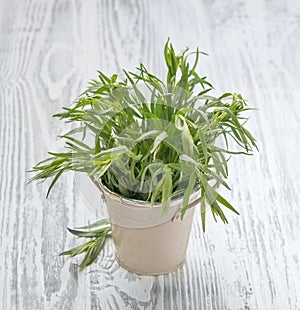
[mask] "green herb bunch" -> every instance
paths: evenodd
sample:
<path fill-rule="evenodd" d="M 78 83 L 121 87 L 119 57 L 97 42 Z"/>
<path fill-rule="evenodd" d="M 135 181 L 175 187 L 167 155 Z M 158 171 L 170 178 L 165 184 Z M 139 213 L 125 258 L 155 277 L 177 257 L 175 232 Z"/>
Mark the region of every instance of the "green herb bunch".
<path fill-rule="evenodd" d="M 214 86 L 196 71 L 200 55 L 205 53 L 198 51 L 191 52 L 187 49 L 177 55 L 169 40 L 164 47 L 164 57 L 167 69 L 167 75 L 165 81 L 154 75 L 142 64 L 137 68 L 137 72 L 124 71 L 120 76 L 115 74 L 110 77 L 99 71 L 97 80 L 92 80 L 87 90 L 69 107 L 65 107 L 63 112 L 54 116 L 74 125 L 74 129 L 62 136 L 65 141 L 66 151 L 61 153 L 49 152 L 50 157 L 33 167 L 35 174 L 32 180 L 53 178 L 47 196 L 56 182 L 63 173 L 71 170 L 87 173 L 93 180 L 100 180 L 109 189 L 126 197 L 156 203 L 161 203 L 163 212 L 167 213 L 172 199 L 183 197 L 182 218 L 187 210 L 190 196 L 193 191 L 200 190 L 201 196 L 201 213 L 203 229 L 205 229 L 206 208 L 209 207 L 215 220 L 219 216 L 223 222 L 227 224 L 227 219 L 223 211 L 224 207 L 238 213 L 232 206 L 217 190 L 218 186 L 229 187 L 226 181 L 228 174 L 227 162 L 231 154 L 251 154 L 256 146 L 255 140 L 249 131 L 244 126 L 246 121 L 245 112 L 250 109 L 241 95 L 234 93 L 225 93 L 218 97 L 208 95 Z M 232 150 L 230 146 L 237 146 L 239 150 Z"/>

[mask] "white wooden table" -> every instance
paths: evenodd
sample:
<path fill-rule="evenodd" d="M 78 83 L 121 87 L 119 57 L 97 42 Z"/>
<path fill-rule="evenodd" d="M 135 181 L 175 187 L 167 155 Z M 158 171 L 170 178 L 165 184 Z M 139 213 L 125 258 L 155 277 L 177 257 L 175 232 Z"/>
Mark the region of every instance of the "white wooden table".
<path fill-rule="evenodd" d="M 300 151 L 300 2 L 296 0 L 274 0 L 158 1 L 108 0 L 104 1 L 22 0 L 0 0 L 0 256 L 0 310 L 63 309 L 156 309 L 170 310 L 183 309 L 264 309 L 300 309 Z M 66 227 L 86 224 L 105 215 L 105 208 L 96 190 L 84 180 L 78 181 L 72 174 L 66 175 L 54 189 L 49 199 L 44 199 L 48 183 L 25 185 L 29 176 L 25 171 L 47 155 L 47 150 L 58 150 L 61 145 L 55 136 L 64 132 L 69 127 L 51 116 L 74 99 L 84 88 L 88 80 L 95 77 L 97 68 L 109 73 L 118 72 L 123 68 L 134 69 L 141 61 L 158 73 L 164 73 L 162 48 L 168 36 L 178 51 L 188 46 L 192 48 L 199 47 L 211 55 L 201 59 L 200 70 L 214 83 L 217 94 L 227 90 L 241 92 L 258 111 L 253 113 L 249 125 L 257 137 L 260 151 L 252 157 L 233 158 L 230 167 L 232 192 L 224 193 L 241 213 L 239 217 L 228 214 L 231 223 L 226 226 L 208 219 L 208 228 L 205 234 L 201 231 L 198 211 L 192 230 L 186 265 L 181 269 L 169 275 L 156 277 L 141 277 L 128 272 L 118 266 L 114 260 L 112 243 L 108 242 L 97 262 L 83 272 L 79 272 L 77 265 L 80 260 L 58 257 L 58 253 L 76 244 L 78 240 L 67 234 Z"/>

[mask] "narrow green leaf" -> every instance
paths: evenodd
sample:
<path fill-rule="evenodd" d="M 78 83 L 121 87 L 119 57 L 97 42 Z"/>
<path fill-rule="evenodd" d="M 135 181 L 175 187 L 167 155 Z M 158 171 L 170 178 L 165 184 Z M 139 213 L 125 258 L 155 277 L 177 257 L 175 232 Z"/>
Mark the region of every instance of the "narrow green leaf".
<path fill-rule="evenodd" d="M 189 180 L 188 185 L 184 192 L 183 199 L 181 215 L 181 219 L 183 219 L 184 216 L 188 207 L 189 203 L 190 197 L 195 187 L 196 181 L 196 174 L 194 171 L 190 176 Z"/>
<path fill-rule="evenodd" d="M 87 150 L 91 150 L 91 148 L 84 143 L 78 140 L 73 137 L 68 136 L 64 135 L 60 136 L 60 137 L 71 141 L 82 147 Z"/>
<path fill-rule="evenodd" d="M 150 152 L 150 154 L 154 153 L 157 149 L 161 142 L 167 138 L 168 136 L 168 134 L 164 131 L 162 132 L 155 138 L 153 146 Z"/>
<path fill-rule="evenodd" d="M 94 241 L 90 241 L 76 247 L 69 250 L 63 252 L 58 255 L 61 256 L 69 256 L 73 257 L 77 255 L 81 254 L 88 250 L 90 247 L 90 246 L 94 244 Z"/>
<path fill-rule="evenodd" d="M 91 229 L 96 228 L 100 229 L 102 228 L 106 228 L 110 227 L 110 221 L 107 219 L 102 219 L 100 220 L 85 226 L 78 227 L 75 229 Z"/>
<path fill-rule="evenodd" d="M 239 213 L 225 198 L 218 193 L 214 192 L 216 193 L 216 200 L 220 202 L 223 205 L 235 213 L 239 215 Z"/>
<path fill-rule="evenodd" d="M 162 185 L 162 205 L 163 213 L 166 214 L 168 213 L 172 196 L 172 188 L 173 190 L 172 183 L 172 173 L 170 168 L 166 166 L 165 166 L 163 170 L 164 172 L 164 181 Z"/>
<path fill-rule="evenodd" d="M 205 197 L 205 191 L 203 187 L 204 186 L 201 186 L 201 190 L 200 205 L 201 218 L 202 228 L 205 233 L 206 214 L 206 210 Z"/>
<path fill-rule="evenodd" d="M 105 241 L 105 235 L 102 236 L 95 240 L 95 242 L 92 247 L 89 248 L 83 260 L 80 265 L 81 270 L 82 269 L 92 264 L 97 258 L 100 252 L 103 248 Z"/>
<path fill-rule="evenodd" d="M 49 195 L 51 191 L 51 189 L 52 189 L 54 185 L 57 181 L 64 171 L 64 169 L 61 169 L 56 175 L 50 185 L 46 195 L 46 197 L 47 199 Z"/>

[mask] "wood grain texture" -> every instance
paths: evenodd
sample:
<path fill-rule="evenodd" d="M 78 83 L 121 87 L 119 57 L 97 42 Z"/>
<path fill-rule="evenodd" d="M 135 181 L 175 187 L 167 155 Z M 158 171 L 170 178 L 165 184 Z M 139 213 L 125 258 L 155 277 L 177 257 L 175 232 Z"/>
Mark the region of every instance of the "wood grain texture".
<path fill-rule="evenodd" d="M 86 1 L 64 0 L 1 0 L 0 5 L 0 186 L 0 310 L 59 309 L 122 309 L 161 309 L 165 310 L 188 309 L 271 309 L 300 309 L 300 188 L 298 179 L 300 174 L 300 107 L 298 101 L 300 93 L 300 2 L 292 0 L 230 0 L 201 1 L 91 0 Z M 106 214 L 105 207 L 96 189 L 83 178 L 69 174 L 63 177 L 48 200 L 44 199 L 47 183 L 25 185 L 28 177 L 25 171 L 38 161 L 45 157 L 48 150 L 58 150 L 60 143 L 56 137 L 69 127 L 50 117 L 75 98 L 99 69 L 111 73 L 126 68 L 133 68 L 142 61 L 157 73 L 163 73 L 162 47 L 168 36 L 178 50 L 198 46 L 211 55 L 202 59 L 201 69 L 216 86 L 216 92 L 239 90 L 259 112 L 255 112 L 249 124 L 258 140 L 260 152 L 251 158 L 233 158 L 230 165 L 232 193 L 224 193 L 240 211 L 240 217 L 229 215 L 230 225 L 214 224 L 210 217 L 206 234 L 202 234 L 198 212 L 192 230 L 186 265 L 181 269 L 169 275 L 154 277 L 137 276 L 119 267 L 114 260 L 113 245 L 108 242 L 99 260 L 84 272 L 78 272 L 77 260 L 61 258 L 56 254 L 78 242 L 66 233 L 66 227 L 84 224 Z"/>

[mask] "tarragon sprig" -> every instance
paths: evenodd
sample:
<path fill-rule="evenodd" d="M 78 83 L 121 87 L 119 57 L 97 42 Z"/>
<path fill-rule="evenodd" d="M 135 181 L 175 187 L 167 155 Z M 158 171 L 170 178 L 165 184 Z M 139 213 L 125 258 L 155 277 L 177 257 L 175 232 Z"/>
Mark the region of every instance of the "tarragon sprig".
<path fill-rule="evenodd" d="M 111 236 L 111 227 L 110 223 L 107 219 L 103 219 L 87 226 L 76 228 L 74 229 L 68 228 L 69 232 L 78 237 L 83 238 L 87 238 L 91 239 L 91 240 L 69 250 L 60 253 L 60 256 L 66 255 L 72 257 L 85 253 L 84 259 L 82 261 L 79 266 L 82 269 L 92 264 L 96 259 L 103 248 L 105 243 L 106 239 Z"/>

